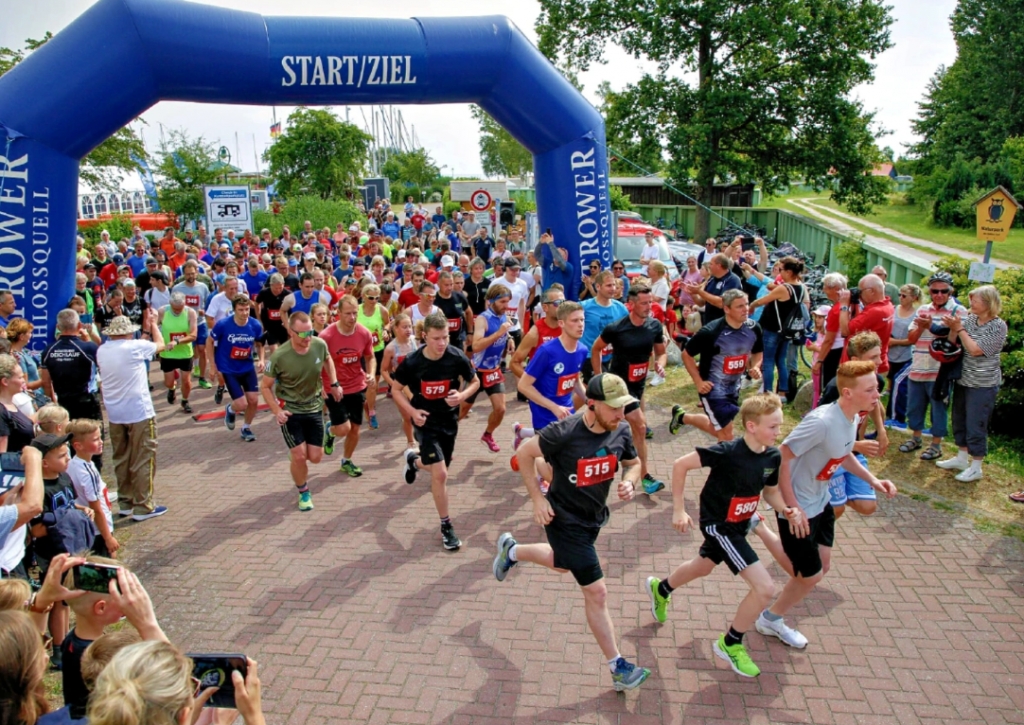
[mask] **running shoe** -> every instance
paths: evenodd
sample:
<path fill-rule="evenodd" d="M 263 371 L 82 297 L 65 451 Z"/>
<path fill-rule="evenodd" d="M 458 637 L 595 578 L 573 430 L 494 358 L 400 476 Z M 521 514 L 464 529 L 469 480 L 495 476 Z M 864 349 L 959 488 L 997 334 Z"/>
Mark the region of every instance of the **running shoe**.
<path fill-rule="evenodd" d="M 646 429 L 645 434 L 645 438 L 648 440 L 652 440 L 654 437 L 654 432 L 652 428 L 648 426 Z"/>
<path fill-rule="evenodd" d="M 492 434 L 485 431 L 480 440 L 485 443 L 490 450 L 495 453 L 500 451 L 500 448 L 494 439 Z"/>
<path fill-rule="evenodd" d="M 970 465 L 968 458 L 958 453 L 954 457 L 936 462 L 936 465 L 940 468 L 948 470 L 958 470 L 963 471 L 967 469 Z"/>
<path fill-rule="evenodd" d="M 330 431 L 329 428 L 325 428 L 325 433 L 323 445 L 324 454 L 328 456 L 333 455 L 336 438 Z"/>
<path fill-rule="evenodd" d="M 512 471 L 517 472 L 519 471 L 519 464 L 517 454 L 514 453 L 510 459 L 510 466 Z"/>
<path fill-rule="evenodd" d="M 314 507 L 310 492 L 308 491 L 299 494 L 298 509 L 301 511 L 311 511 Z"/>
<path fill-rule="evenodd" d="M 446 550 L 456 550 L 460 548 L 462 543 L 455 533 L 451 523 L 441 524 L 441 530 L 443 545 Z"/>
<path fill-rule="evenodd" d="M 492 565 L 492 570 L 496 578 L 499 582 L 504 581 L 511 568 L 515 566 L 517 562 L 510 560 L 508 553 L 511 548 L 517 544 L 511 533 L 507 532 L 500 536 L 497 543 L 497 554 Z"/>
<path fill-rule="evenodd" d="M 415 463 L 419 457 L 417 453 L 414 449 L 410 448 L 403 453 L 405 461 L 404 470 L 404 476 L 406 484 L 411 484 L 415 482 L 417 471 Z"/>
<path fill-rule="evenodd" d="M 196 362 L 193 367 L 192 371 L 192 375 L 198 378 L 200 375 L 200 369 L 198 363 L 199 362 Z"/>
<path fill-rule="evenodd" d="M 131 517 L 135 521 L 143 521 L 160 516 L 168 512 L 168 508 L 165 506 L 156 506 L 153 510 L 145 514 L 136 514 Z"/>
<path fill-rule="evenodd" d="M 376 415 L 373 412 L 369 417 L 369 424 L 370 428 L 375 430 L 379 427 Z"/>
<path fill-rule="evenodd" d="M 614 690 L 618 692 L 634 689 L 643 683 L 650 675 L 650 670 L 634 665 L 623 658 L 619 657 L 615 664 L 615 669 L 612 674 L 613 686 Z"/>
<path fill-rule="evenodd" d="M 521 433 L 523 427 L 518 421 L 513 424 L 514 439 L 513 446 L 514 451 L 515 449 L 516 451 L 521 444 L 523 440 Z M 512 469 L 517 471 L 517 466 Z"/>
<path fill-rule="evenodd" d="M 175 388 L 171 388 L 167 390 L 167 400 L 168 404 L 173 404 L 175 401 Z"/>
<path fill-rule="evenodd" d="M 235 429 L 236 421 L 236 414 L 231 403 L 229 403 L 225 409 L 225 418 L 224 416 L 225 427 L 230 431 Z"/>
<path fill-rule="evenodd" d="M 198 387 L 205 390 L 211 389 L 211 385 L 205 378 L 201 377 L 198 380 Z"/>
<path fill-rule="evenodd" d="M 681 405 L 673 405 L 672 412 L 672 417 L 669 426 L 669 433 L 675 436 L 685 424 L 684 419 L 686 412 Z"/>
<path fill-rule="evenodd" d="M 755 512 L 750 519 L 748 525 L 747 531 L 747 535 L 752 534 L 760 523 L 765 519 L 759 512 Z"/>
<path fill-rule="evenodd" d="M 188 401 L 183 399 L 181 402 L 181 407 L 184 412 L 188 414 L 192 414 L 193 410 Z"/>
<path fill-rule="evenodd" d="M 807 638 L 798 631 L 787 626 L 783 618 L 773 621 L 766 618 L 763 612 L 759 616 L 755 623 L 755 627 L 759 633 L 765 636 L 772 636 L 777 638 L 787 645 L 798 649 L 802 649 L 806 647 L 808 643 Z"/>
<path fill-rule="evenodd" d="M 355 464 L 351 459 L 343 459 L 340 466 L 340 470 L 351 477 L 359 477 L 363 474 L 362 469 Z"/>
<path fill-rule="evenodd" d="M 889 419 L 884 422 L 884 426 L 887 428 L 904 431 L 908 429 L 907 423 L 902 423 L 898 421 L 893 419 Z"/>
<path fill-rule="evenodd" d="M 713 650 L 718 657 L 728 662 L 734 672 L 742 676 L 751 678 L 759 676 L 760 670 L 756 664 L 752 662 L 743 644 L 739 643 L 729 646 L 725 645 L 725 635 L 723 634 L 713 643 Z"/>
<path fill-rule="evenodd" d="M 664 623 L 667 618 L 667 607 L 671 600 L 671 594 L 664 598 L 659 591 L 660 579 L 652 576 L 647 578 L 646 583 L 646 590 L 651 600 L 651 606 L 652 612 L 656 620 L 660 623 Z"/>
<path fill-rule="evenodd" d="M 133 509 L 130 507 L 126 509 L 119 509 L 118 514 L 122 517 L 127 517 L 133 515 Z"/>
<path fill-rule="evenodd" d="M 665 488 L 665 484 L 659 480 L 655 479 L 648 473 L 644 475 L 641 481 L 643 492 L 648 495 L 651 495 Z"/>
<path fill-rule="evenodd" d="M 218 405 L 222 403 L 225 391 L 225 387 L 218 384 L 214 397 L 214 402 Z"/>
<path fill-rule="evenodd" d="M 962 482 L 971 482 L 979 480 L 984 476 L 980 467 L 968 467 L 968 468 L 954 476 L 955 480 Z"/>
<path fill-rule="evenodd" d="M 241 431 L 241 440 L 245 442 L 255 442 L 257 439 L 255 435 L 250 428 L 243 428 Z"/>

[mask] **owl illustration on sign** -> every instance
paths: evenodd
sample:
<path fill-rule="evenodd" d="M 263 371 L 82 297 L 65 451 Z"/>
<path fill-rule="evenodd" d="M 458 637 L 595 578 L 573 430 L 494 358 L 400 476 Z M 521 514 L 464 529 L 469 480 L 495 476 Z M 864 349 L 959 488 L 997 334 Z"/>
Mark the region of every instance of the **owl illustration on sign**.
<path fill-rule="evenodd" d="M 1000 198 L 994 198 L 990 201 L 990 205 L 988 211 L 990 222 L 998 222 L 1002 217 L 1004 210 L 1004 199 Z"/>

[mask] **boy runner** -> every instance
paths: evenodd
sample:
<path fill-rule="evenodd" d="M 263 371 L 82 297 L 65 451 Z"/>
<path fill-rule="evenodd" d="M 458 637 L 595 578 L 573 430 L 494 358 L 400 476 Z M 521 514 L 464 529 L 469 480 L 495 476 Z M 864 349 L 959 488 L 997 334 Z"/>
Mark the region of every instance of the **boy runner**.
<path fill-rule="evenodd" d="M 207 358 L 211 364 L 211 377 L 221 374 L 230 399 L 225 409 L 225 427 L 230 431 L 235 428 L 237 414 L 244 412 L 244 420 L 240 435 L 244 442 L 254 442 L 256 438 L 250 427 L 258 410 L 259 394 L 259 382 L 256 374 L 263 372 L 265 361 L 262 340 L 263 329 L 259 322 L 251 318 L 250 302 L 247 295 L 239 294 L 232 299 L 233 314 L 215 323 L 209 334 L 207 344 Z M 253 355 L 254 346 L 259 358 L 254 361 Z"/>
<path fill-rule="evenodd" d="M 712 572 L 723 560 L 732 572 L 745 580 L 751 589 L 740 604 L 729 630 L 714 642 L 713 649 L 718 657 L 727 661 L 736 673 L 745 677 L 757 677 L 761 671 L 751 660 L 742 642 L 744 634 L 752 628 L 761 610 L 770 603 L 774 594 L 774 581 L 746 539 L 748 532 L 761 521 L 757 508 L 761 495 L 777 511 L 791 518 L 796 511 L 787 507 L 778 489 L 780 454 L 774 445 L 783 421 L 781 400 L 772 392 L 747 397 L 740 410 L 744 434 L 737 440 L 721 441 L 710 447 L 701 447 L 675 461 L 672 474 L 674 508 L 672 525 L 679 533 L 686 533 L 694 523 L 685 509 L 684 490 L 687 474 L 703 467 L 712 469 L 700 493 L 699 526 L 704 540 L 697 557 L 679 565 L 664 581 L 652 576 L 647 579 L 645 588 L 651 599 L 652 611 L 658 622 L 665 622 L 672 591 Z M 745 297 L 741 291 L 729 290 L 726 295 L 736 292 Z"/>
<path fill-rule="evenodd" d="M 505 414 L 504 377 L 502 366 L 513 324 L 506 313 L 511 300 L 511 292 L 501 282 L 495 282 L 489 288 L 486 295 L 487 308 L 475 319 L 472 347 L 473 354 L 472 363 L 480 377 L 480 389 L 488 398 L 492 407 L 485 430 L 480 439 L 493 452 L 499 452 L 500 448 L 493 437 Z M 462 406 L 459 417 L 463 418 L 468 414 L 476 399 L 478 392 L 474 392 Z"/>
<path fill-rule="evenodd" d="M 624 407 L 636 402 L 622 379 L 612 374 L 600 374 L 592 378 L 586 389 L 587 408 L 581 415 L 571 416 L 547 426 L 518 449 L 519 470 L 533 503 L 534 521 L 544 526 L 548 543 L 521 545 L 507 532 L 501 535 L 492 568 L 497 580 L 503 581 L 511 568 L 521 561 L 538 564 L 562 573 L 571 572 L 584 596 L 587 621 L 608 663 L 616 692 L 636 688 L 646 680 L 651 671 L 626 661 L 620 654 L 607 604 L 607 588 L 595 545 L 600 529 L 610 520 L 607 499 L 620 462 L 623 470 L 616 488 L 620 501 L 632 500 L 640 475 L 640 468 L 629 425 L 624 422 Z M 541 493 L 537 480 L 538 474 L 552 483 L 547 496 Z"/>
<path fill-rule="evenodd" d="M 327 368 L 330 394 L 336 402 L 342 400 L 341 387 L 337 380 L 333 363 L 323 340 L 313 337 L 312 324 L 307 314 L 294 311 L 289 318 L 288 330 L 290 339 L 273 353 L 265 370 L 260 389 L 264 399 L 280 426 L 285 442 L 289 449 L 290 472 L 299 496 L 298 507 L 301 512 L 314 509 L 307 483 L 308 463 L 319 463 L 323 454 L 324 429 L 322 413 L 323 404 L 322 369 Z M 278 396 L 284 403 L 284 409 L 278 403 Z"/>
<path fill-rule="evenodd" d="M 450 519 L 446 483 L 458 429 L 458 413 L 460 405 L 477 392 L 481 383 L 470 361 L 461 350 L 449 345 L 447 319 L 440 313 L 427 315 L 424 321 L 425 345 L 407 356 L 399 365 L 392 377 L 396 384 L 393 394 L 394 403 L 411 419 L 420 451 L 405 450 L 405 479 L 408 484 L 414 483 L 418 469 L 427 468 L 431 475 L 431 491 L 441 522 L 441 531 L 444 549 L 455 550 L 461 546 Z M 412 395 L 411 400 L 405 393 L 406 387 Z"/>

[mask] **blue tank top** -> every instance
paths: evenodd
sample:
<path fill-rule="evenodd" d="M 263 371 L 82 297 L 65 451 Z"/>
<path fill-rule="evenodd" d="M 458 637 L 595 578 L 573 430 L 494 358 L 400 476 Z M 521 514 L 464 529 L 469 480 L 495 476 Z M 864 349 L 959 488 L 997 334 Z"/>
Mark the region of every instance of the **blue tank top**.
<path fill-rule="evenodd" d="M 579 342 L 574 352 L 567 351 L 558 337 L 544 343 L 534 351 L 534 355 L 524 371 L 534 379 L 534 386 L 540 394 L 560 406 L 572 407 L 572 395 L 583 362 L 588 356 L 588 350 Z M 534 429 L 539 430 L 558 419 L 549 410 L 529 401 Z"/>
<path fill-rule="evenodd" d="M 290 312 L 302 312 L 308 315 L 312 306 L 320 301 L 320 295 L 319 291 L 315 290 L 309 299 L 304 298 L 301 291 L 293 292 L 294 300 L 295 300 Z"/>
<path fill-rule="evenodd" d="M 481 352 L 474 353 L 472 363 L 477 370 L 492 370 L 499 367 L 507 346 L 508 337 L 507 332 Z M 490 309 L 486 309 L 482 314 L 487 323 L 485 337 L 493 335 L 507 319 L 505 315 L 496 316 Z"/>

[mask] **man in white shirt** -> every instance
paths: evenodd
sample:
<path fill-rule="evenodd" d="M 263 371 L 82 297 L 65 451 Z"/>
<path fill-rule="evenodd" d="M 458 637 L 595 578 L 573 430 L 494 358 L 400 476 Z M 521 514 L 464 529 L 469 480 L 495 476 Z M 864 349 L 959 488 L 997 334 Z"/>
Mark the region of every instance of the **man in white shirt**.
<path fill-rule="evenodd" d="M 156 417 L 149 389 L 147 363 L 166 347 L 155 315 L 149 318 L 151 341 L 132 338 L 139 327 L 123 316 L 116 316 L 103 332 L 109 339 L 97 351 L 97 361 L 102 378 L 102 398 L 107 412 L 118 491 L 118 510 L 121 516 L 131 516 L 138 522 L 167 513 L 167 507 L 155 505 L 153 491 L 156 466 L 155 456 L 157 445 Z"/>
<path fill-rule="evenodd" d="M 517 348 L 522 340 L 522 321 L 525 315 L 527 302 L 530 296 L 530 290 L 528 284 L 519 278 L 520 264 L 513 256 L 506 260 L 504 275 L 500 283 L 509 288 L 512 296 L 507 307 L 507 316 L 510 323 L 509 335 L 513 339 Z"/>
<path fill-rule="evenodd" d="M 648 263 L 658 259 L 659 253 L 659 249 L 656 244 L 653 231 L 646 231 L 645 238 L 646 245 L 642 250 L 640 254 L 641 273 L 645 276 L 648 276 Z"/>
<path fill-rule="evenodd" d="M 223 291 L 214 295 L 206 309 L 206 316 L 208 328 L 212 330 L 213 326 L 221 320 L 233 314 L 233 300 L 239 295 L 239 280 L 235 277 L 227 277 L 224 283 Z"/>

